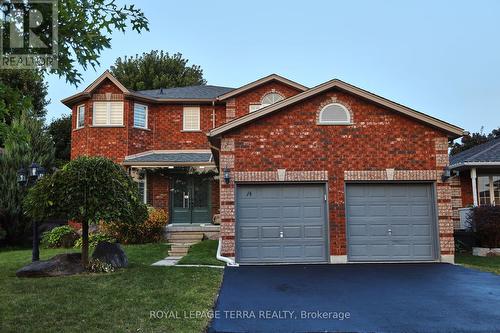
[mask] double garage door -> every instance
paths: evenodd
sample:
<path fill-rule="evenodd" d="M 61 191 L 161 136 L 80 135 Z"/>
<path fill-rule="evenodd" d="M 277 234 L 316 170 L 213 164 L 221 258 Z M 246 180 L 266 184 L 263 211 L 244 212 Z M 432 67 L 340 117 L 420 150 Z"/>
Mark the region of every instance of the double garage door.
<path fill-rule="evenodd" d="M 279 185 L 241 185 L 237 186 L 236 215 L 236 258 L 239 263 L 320 263 L 329 261 L 327 214 L 325 184 L 281 184 Z M 436 258 L 435 218 L 433 193 L 431 184 L 347 184 L 345 197 L 348 261 L 363 261 L 432 260 Z"/>

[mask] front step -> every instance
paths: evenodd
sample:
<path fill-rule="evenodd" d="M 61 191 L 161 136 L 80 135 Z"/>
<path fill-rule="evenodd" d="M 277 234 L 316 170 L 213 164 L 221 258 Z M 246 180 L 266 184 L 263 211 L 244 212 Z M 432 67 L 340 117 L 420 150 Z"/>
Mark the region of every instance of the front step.
<path fill-rule="evenodd" d="M 199 242 L 203 239 L 203 233 L 185 232 L 177 232 L 175 233 L 171 233 L 167 239 L 171 246 L 169 252 L 169 256 L 183 256 L 187 254 L 190 246 Z"/>

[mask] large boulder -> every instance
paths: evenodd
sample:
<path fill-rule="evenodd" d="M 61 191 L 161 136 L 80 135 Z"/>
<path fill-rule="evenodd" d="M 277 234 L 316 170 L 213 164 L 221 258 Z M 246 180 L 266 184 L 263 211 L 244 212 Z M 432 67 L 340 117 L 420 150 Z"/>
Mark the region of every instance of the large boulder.
<path fill-rule="evenodd" d="M 98 243 L 92 255 L 92 259 L 97 259 L 104 262 L 109 264 L 116 268 L 122 268 L 128 266 L 128 259 L 120 244 L 107 242 L 108 241 L 104 241 Z"/>
<path fill-rule="evenodd" d="M 69 253 L 65 254 L 59 254 L 48 260 L 34 262 L 20 269 L 16 272 L 16 276 L 21 277 L 47 277 L 71 275 L 83 273 L 85 271 L 81 262 L 81 253 Z"/>

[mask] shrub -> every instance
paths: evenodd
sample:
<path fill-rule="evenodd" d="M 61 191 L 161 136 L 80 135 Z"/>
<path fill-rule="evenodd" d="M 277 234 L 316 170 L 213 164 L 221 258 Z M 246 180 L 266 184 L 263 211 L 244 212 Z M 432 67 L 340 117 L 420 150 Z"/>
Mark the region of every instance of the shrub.
<path fill-rule="evenodd" d="M 112 243 L 116 241 L 114 238 L 106 234 L 102 233 L 94 233 L 89 235 L 89 247 L 95 247 L 98 243 L 103 241 L 112 242 Z M 82 239 L 80 236 L 75 243 L 74 247 L 77 248 L 81 248 L 82 246 Z"/>
<path fill-rule="evenodd" d="M 98 273 L 107 273 L 114 272 L 115 269 L 112 265 L 102 261 L 98 259 L 91 259 L 88 264 L 86 268 L 87 272 Z"/>
<path fill-rule="evenodd" d="M 120 222 L 113 222 L 100 225 L 100 231 L 114 238 L 122 244 L 132 244 L 143 243 L 158 242 L 162 240 L 164 232 L 164 229 L 168 222 L 168 215 L 166 211 L 167 210 L 150 207 L 148 209 L 148 218 L 142 223 L 136 224 L 132 224 Z"/>
<path fill-rule="evenodd" d="M 479 243 L 481 247 L 495 248 L 500 247 L 500 206 L 479 206 L 474 208 L 473 208 L 471 216 L 471 224 Z"/>
<path fill-rule="evenodd" d="M 49 248 L 57 248 L 61 247 L 68 248 L 73 247 L 75 243 L 79 236 L 73 228 L 67 225 L 63 225 L 65 226 L 56 227 L 49 231 L 43 233 L 41 241 L 42 246 Z"/>

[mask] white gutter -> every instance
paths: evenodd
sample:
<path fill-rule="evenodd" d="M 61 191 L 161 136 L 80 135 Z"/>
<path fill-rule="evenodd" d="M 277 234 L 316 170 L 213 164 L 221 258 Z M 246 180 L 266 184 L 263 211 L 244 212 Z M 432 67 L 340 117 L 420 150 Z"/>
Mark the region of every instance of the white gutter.
<path fill-rule="evenodd" d="M 449 169 L 453 169 L 458 168 L 464 166 L 464 167 L 469 166 L 500 166 L 500 162 L 498 161 L 496 162 L 462 162 L 449 165 Z"/>
<path fill-rule="evenodd" d="M 224 262 L 229 266 L 237 267 L 240 265 L 234 262 L 236 261 L 228 257 L 225 257 L 221 255 L 222 242 L 222 238 L 219 238 L 219 241 L 216 255 L 216 259 Z"/>

